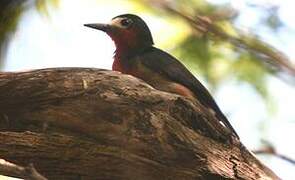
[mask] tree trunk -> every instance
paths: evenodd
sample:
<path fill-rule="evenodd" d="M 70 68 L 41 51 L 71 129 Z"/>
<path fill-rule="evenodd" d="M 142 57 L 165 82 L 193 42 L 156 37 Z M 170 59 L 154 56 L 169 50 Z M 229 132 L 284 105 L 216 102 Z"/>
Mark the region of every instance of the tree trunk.
<path fill-rule="evenodd" d="M 232 137 L 231 132 L 219 123 L 217 119 L 206 109 L 197 102 L 193 102 L 181 96 L 156 90 L 140 80 L 131 76 L 105 70 L 84 68 L 61 68 L 57 69 L 48 69 L 14 73 L 0 73 L 0 158 L 25 166 L 32 162 L 39 173 L 50 179 L 132 179 L 149 180 L 182 179 L 280 179 L 252 155 L 237 139 Z M 1 174 L 16 176 L 18 175 L 8 174 L 0 170 Z"/>

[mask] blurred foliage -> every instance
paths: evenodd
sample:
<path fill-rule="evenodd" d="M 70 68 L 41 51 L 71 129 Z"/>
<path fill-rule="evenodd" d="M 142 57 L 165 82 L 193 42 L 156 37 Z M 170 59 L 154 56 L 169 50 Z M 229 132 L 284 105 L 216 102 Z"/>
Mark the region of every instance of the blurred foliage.
<path fill-rule="evenodd" d="M 48 16 L 48 7 L 51 6 L 57 7 L 59 0 L 0 0 L 0 67 L 3 65 L 8 44 L 10 40 L 17 28 L 21 15 L 27 10 L 33 7 L 37 7 L 38 11 Z"/>
<path fill-rule="evenodd" d="M 8 43 L 12 34 L 15 30 L 19 20 L 20 16 L 22 13 L 24 9 L 23 5 L 25 1 L 23 0 L 13 0 L 15 1 L 9 0 L 1 0 L 0 3 L 0 54 L 0 63 L 2 64 Z"/>
<path fill-rule="evenodd" d="M 257 60 L 255 56 L 248 52 L 244 52 L 244 53 L 239 54 L 237 60 L 232 63 L 230 68 L 232 73 L 236 75 L 235 79 L 236 78 L 240 81 L 246 82 L 252 85 L 258 93 L 262 96 L 266 98 L 268 97 L 268 92 L 266 86 L 266 77 L 265 68 L 261 65 L 261 61 Z"/>
<path fill-rule="evenodd" d="M 278 12 L 279 8 L 277 5 L 269 4 L 256 4 L 252 3 L 248 5 L 251 7 L 255 9 L 257 11 L 263 12 L 267 12 L 268 13 L 263 13 L 263 15 L 260 22 L 258 23 L 262 23 L 264 26 L 269 27 L 270 30 L 276 31 L 284 25 L 280 18 L 279 19 Z"/>
<path fill-rule="evenodd" d="M 57 8 L 59 4 L 59 0 L 35 0 L 35 6 L 40 13 L 45 15 L 45 16 L 49 17 L 49 7 L 52 7 Z"/>

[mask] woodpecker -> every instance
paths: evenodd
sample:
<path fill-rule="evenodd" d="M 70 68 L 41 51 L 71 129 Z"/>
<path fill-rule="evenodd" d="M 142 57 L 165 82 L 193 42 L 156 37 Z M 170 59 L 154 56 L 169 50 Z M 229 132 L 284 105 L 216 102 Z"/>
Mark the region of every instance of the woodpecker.
<path fill-rule="evenodd" d="M 197 100 L 204 106 L 210 110 L 221 121 L 223 125 L 230 129 L 234 136 L 239 139 L 238 135 L 218 106 L 213 98 L 208 91 L 183 64 L 174 57 L 166 52 L 154 47 L 154 44 L 151 32 L 143 19 L 136 15 L 130 14 L 125 14 L 114 17 L 109 24 L 98 23 L 94 24 L 85 24 L 85 26 L 103 31 L 109 35 L 114 42 L 116 47 L 112 69 L 113 70 L 123 72 L 121 73 L 132 75 L 143 80 L 156 89 L 181 95 L 193 100 Z"/>

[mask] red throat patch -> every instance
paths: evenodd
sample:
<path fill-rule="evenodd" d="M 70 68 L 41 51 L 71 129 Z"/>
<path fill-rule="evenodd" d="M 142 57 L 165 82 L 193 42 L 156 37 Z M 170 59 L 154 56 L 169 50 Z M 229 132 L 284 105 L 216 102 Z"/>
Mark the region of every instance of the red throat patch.
<path fill-rule="evenodd" d="M 110 34 L 110 36 L 115 43 L 116 49 L 116 51 L 113 64 L 112 66 L 112 70 L 117 71 L 119 71 L 123 73 L 128 73 L 127 69 L 124 68 L 122 62 L 121 57 L 129 53 L 135 48 L 137 47 L 137 39 L 136 34 L 137 32 L 133 29 L 121 29 L 120 31 L 113 35 L 114 34 Z"/>
<path fill-rule="evenodd" d="M 127 52 L 131 49 L 135 48 L 138 42 L 137 39 L 137 33 L 135 30 L 131 29 L 120 29 L 120 31 L 114 34 L 109 34 L 109 35 L 115 43 L 116 47 L 116 52 L 120 53 L 121 52 Z"/>

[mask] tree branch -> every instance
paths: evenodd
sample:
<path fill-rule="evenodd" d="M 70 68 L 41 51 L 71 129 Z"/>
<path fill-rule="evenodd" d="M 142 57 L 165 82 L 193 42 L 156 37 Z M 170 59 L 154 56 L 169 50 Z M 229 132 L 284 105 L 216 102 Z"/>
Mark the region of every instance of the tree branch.
<path fill-rule="evenodd" d="M 0 157 L 19 164 L 33 163 L 43 175 L 50 179 L 141 179 L 145 180 L 174 179 L 280 179 L 258 160 L 236 139 L 232 138 L 231 132 L 223 126 L 219 122 L 208 110 L 198 103 L 177 95 L 156 90 L 140 80 L 131 76 L 104 70 L 84 68 L 58 68 L 15 73 L 0 73 Z"/>
<path fill-rule="evenodd" d="M 33 164 L 28 165 L 30 166 L 24 167 L 20 166 L 9 162 L 4 160 L 5 159 L 0 159 L 0 173 L 4 175 L 8 175 L 17 177 L 26 179 L 35 180 L 47 180 L 47 179 L 37 172 L 38 171 L 34 168 Z"/>
<path fill-rule="evenodd" d="M 295 165 L 295 160 L 289 157 L 288 157 L 285 155 L 278 153 L 274 146 L 270 143 L 267 141 L 263 140 L 263 142 L 265 145 L 265 147 L 257 150 L 255 150 L 252 152 L 258 155 L 261 154 L 267 154 L 275 156 L 292 164 L 293 165 Z"/>

